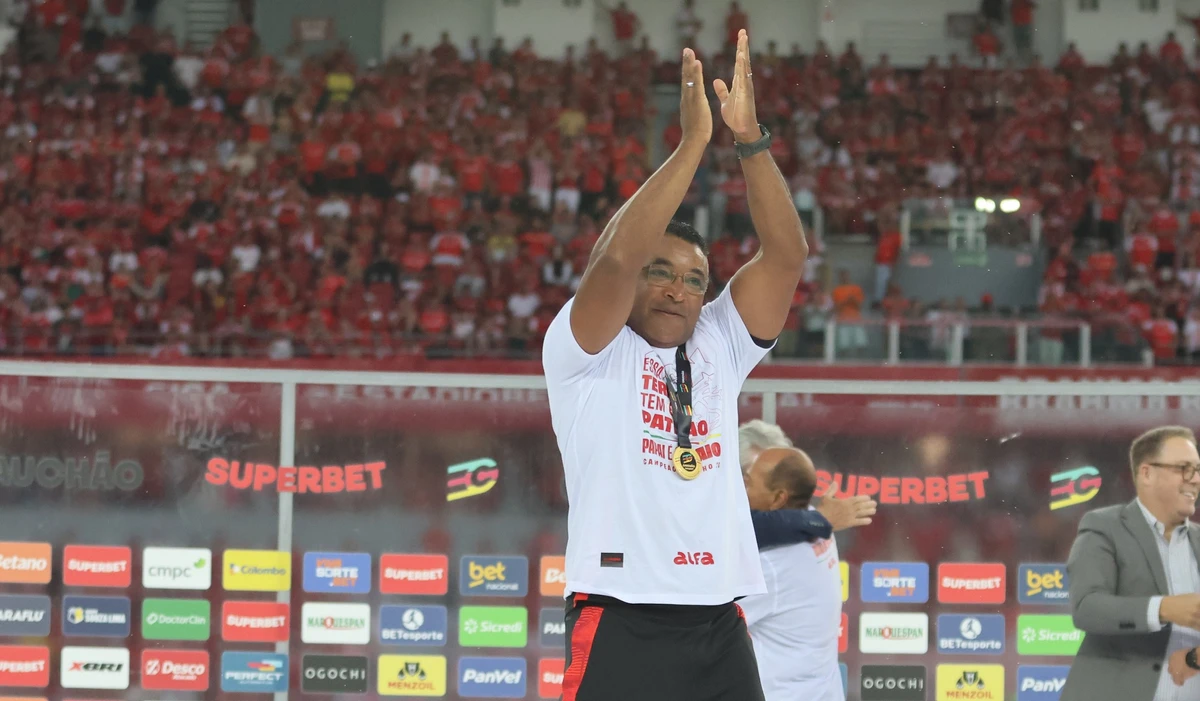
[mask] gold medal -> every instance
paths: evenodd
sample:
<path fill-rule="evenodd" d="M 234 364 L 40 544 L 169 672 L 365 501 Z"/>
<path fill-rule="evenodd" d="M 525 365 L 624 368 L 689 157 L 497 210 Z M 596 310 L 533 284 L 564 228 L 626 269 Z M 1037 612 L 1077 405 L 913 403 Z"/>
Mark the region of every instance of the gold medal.
<path fill-rule="evenodd" d="M 686 448 L 677 446 L 674 451 L 673 456 L 673 461 L 676 473 L 682 478 L 689 481 L 697 478 L 700 474 L 702 470 L 702 464 L 698 451 L 690 447 Z"/>

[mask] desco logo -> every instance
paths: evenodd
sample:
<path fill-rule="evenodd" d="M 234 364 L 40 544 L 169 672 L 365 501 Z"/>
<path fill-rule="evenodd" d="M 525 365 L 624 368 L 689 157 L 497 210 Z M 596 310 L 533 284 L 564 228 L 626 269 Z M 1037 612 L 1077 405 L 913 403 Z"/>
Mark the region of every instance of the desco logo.
<path fill-rule="evenodd" d="M 527 594 L 529 575 L 527 558 L 520 556 L 487 556 L 469 555 L 463 557 L 460 564 L 460 593 L 465 596 L 503 596 L 522 597 Z"/>
<path fill-rule="evenodd" d="M 1020 564 L 1018 572 L 1018 599 L 1021 604 L 1060 604 L 1065 605 L 1069 603 L 1068 580 L 1065 565 L 1059 564 Z"/>

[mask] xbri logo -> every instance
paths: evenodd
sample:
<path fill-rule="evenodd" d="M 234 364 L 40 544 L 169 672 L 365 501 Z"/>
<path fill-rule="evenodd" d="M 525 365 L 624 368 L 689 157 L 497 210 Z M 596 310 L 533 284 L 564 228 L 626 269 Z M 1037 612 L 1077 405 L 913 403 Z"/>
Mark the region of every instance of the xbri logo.
<path fill-rule="evenodd" d="M 61 654 L 61 683 L 63 688 L 86 689 L 125 690 L 129 685 L 129 667 L 130 655 L 128 649 L 89 647 L 63 647 Z"/>
<path fill-rule="evenodd" d="M 57 456 L 16 455 L 0 456 L 0 487 L 27 488 L 35 485 L 44 489 L 64 488 L 70 490 L 110 491 L 115 489 L 128 492 L 138 489 L 142 484 L 145 472 L 139 462 L 132 460 L 123 460 L 112 465 L 110 450 L 101 450 L 96 452 L 91 465 L 86 457 L 61 459 Z"/>
<path fill-rule="evenodd" d="M 1090 466 L 1087 466 L 1063 472 L 1051 476 L 1051 511 L 1087 502 L 1096 496 L 1102 484 L 1102 479 L 1097 468 Z"/>
<path fill-rule="evenodd" d="M 368 664 L 366 656 L 304 655 L 302 662 L 302 692 L 307 693 L 366 693 L 368 684 Z"/>
<path fill-rule="evenodd" d="M 926 667 L 918 665 L 866 665 L 862 667 L 860 681 L 860 693 L 862 701 L 922 701 L 926 700 Z"/>

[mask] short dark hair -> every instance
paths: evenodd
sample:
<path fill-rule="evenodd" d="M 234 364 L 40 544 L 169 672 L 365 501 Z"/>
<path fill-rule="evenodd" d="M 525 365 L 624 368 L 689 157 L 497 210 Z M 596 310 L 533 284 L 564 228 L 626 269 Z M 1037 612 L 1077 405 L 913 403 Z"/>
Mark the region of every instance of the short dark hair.
<path fill-rule="evenodd" d="M 809 467 L 801 456 L 794 454 L 790 454 L 780 459 L 775 466 L 768 480 L 769 489 L 784 489 L 788 494 L 787 508 L 803 509 L 808 507 L 816 488 L 816 472 Z"/>
<path fill-rule="evenodd" d="M 702 251 L 705 256 L 709 256 L 709 251 L 707 242 L 692 225 L 680 220 L 672 219 L 668 224 L 666 228 L 666 234 L 680 239 L 696 246 Z"/>
<path fill-rule="evenodd" d="M 1196 444 L 1196 437 L 1193 430 L 1182 426 L 1162 426 L 1150 430 L 1137 437 L 1131 444 L 1130 453 L 1130 466 L 1135 482 L 1137 478 L 1137 472 L 1140 465 L 1154 460 L 1160 453 L 1165 443 L 1172 438 L 1182 438 Z"/>

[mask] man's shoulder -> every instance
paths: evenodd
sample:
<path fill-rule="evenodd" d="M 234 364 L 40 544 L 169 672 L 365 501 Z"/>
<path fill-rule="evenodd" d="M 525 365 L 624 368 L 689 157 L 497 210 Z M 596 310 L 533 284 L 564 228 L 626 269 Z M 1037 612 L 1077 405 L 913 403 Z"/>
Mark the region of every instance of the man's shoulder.
<path fill-rule="evenodd" d="M 1086 528 L 1091 529 L 1108 527 L 1116 523 L 1120 520 L 1122 513 L 1129 505 L 1125 503 L 1121 503 L 1090 510 L 1084 514 L 1080 521 L 1079 525 L 1080 531 Z"/>

